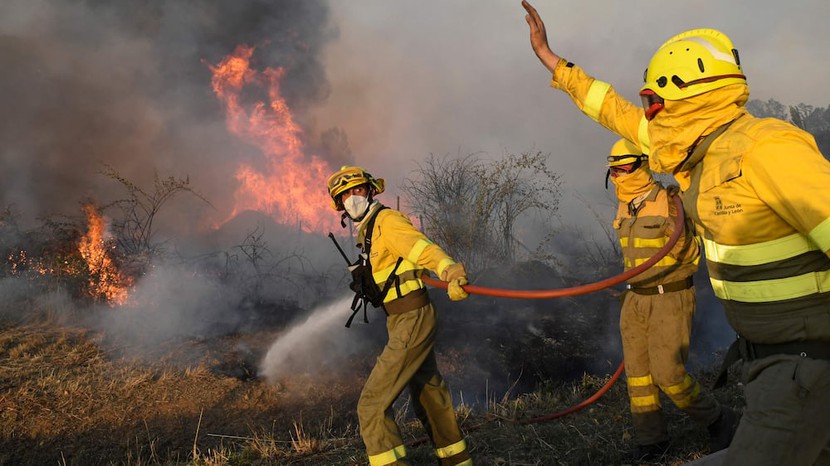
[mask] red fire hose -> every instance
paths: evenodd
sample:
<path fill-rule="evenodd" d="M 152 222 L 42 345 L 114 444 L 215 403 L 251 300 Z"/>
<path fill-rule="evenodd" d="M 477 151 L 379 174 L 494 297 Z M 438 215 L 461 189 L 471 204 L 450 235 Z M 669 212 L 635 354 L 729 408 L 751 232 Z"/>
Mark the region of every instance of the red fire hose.
<path fill-rule="evenodd" d="M 676 195 L 672 197 L 676 207 L 677 216 L 673 231 L 667 243 L 652 257 L 642 264 L 619 274 L 598 282 L 567 288 L 547 290 L 516 290 L 492 288 L 470 285 L 466 285 L 462 288 L 469 293 L 495 297 L 534 299 L 542 299 L 581 295 L 601 290 L 626 281 L 633 277 L 642 273 L 662 259 L 675 245 L 684 229 L 683 227 L 685 220 L 681 199 Z M 542 422 L 559 418 L 577 411 L 593 403 L 611 388 L 623 371 L 624 363 L 622 361 L 611 379 L 593 395 L 582 402 L 565 410 L 547 415 L 518 421 L 523 424 Z M 420 278 L 427 284 L 434 287 L 446 289 L 448 285 L 447 282 L 434 279 L 424 275 Z"/>
<path fill-rule="evenodd" d="M 493 288 L 471 285 L 466 285 L 462 288 L 469 293 L 487 296 L 509 298 L 536 299 L 544 299 L 583 295 L 610 287 L 628 280 L 633 277 L 642 273 L 663 258 L 674 246 L 683 230 L 684 217 L 681 200 L 678 196 L 672 196 L 678 212 L 674 230 L 667 243 L 652 257 L 642 264 L 619 274 L 598 282 L 566 288 L 547 290 L 517 290 Z M 448 283 L 424 275 L 420 278 L 428 285 L 446 290 Z"/>

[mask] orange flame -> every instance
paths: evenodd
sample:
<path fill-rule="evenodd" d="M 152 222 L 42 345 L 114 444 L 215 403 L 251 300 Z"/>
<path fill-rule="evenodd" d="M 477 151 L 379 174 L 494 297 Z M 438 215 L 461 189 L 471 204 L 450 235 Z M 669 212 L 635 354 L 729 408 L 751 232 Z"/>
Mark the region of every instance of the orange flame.
<path fill-rule="evenodd" d="M 267 68 L 261 72 L 251 69 L 250 59 L 254 51 L 253 47 L 239 45 L 232 54 L 226 57 L 217 66 L 211 66 L 213 91 L 225 106 L 228 129 L 234 134 L 258 147 L 267 159 L 262 171 L 244 162 L 237 168 L 236 177 L 240 184 L 235 194 L 235 205 L 229 219 L 246 209 L 265 212 L 279 222 L 286 224 L 299 222 L 304 231 L 321 231 L 334 228 L 336 217 L 328 208 L 330 201 L 326 192 L 326 182 L 331 170 L 327 162 L 314 155 L 307 156 L 303 153 L 302 130 L 295 121 L 280 91 L 280 84 L 285 72 L 284 68 Z M 251 85 L 264 87 L 268 92 L 269 103 L 260 101 L 246 108 L 239 96 L 245 87 Z"/>
<path fill-rule="evenodd" d="M 104 218 L 98 213 L 98 209 L 92 205 L 88 204 L 82 207 L 87 217 L 88 231 L 81 239 L 79 243 L 79 252 L 87 265 L 89 274 L 88 285 L 90 295 L 96 299 L 103 299 L 108 303 L 118 305 L 124 304 L 128 298 L 129 288 L 132 284 L 132 280 L 120 272 L 110 257 L 110 251 L 112 247 L 112 241 L 108 237 Z"/>

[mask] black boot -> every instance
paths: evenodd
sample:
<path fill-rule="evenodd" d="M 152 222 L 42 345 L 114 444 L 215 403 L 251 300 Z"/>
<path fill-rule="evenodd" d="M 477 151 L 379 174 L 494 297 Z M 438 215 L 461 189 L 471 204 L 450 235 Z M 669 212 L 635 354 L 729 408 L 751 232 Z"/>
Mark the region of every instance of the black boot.
<path fill-rule="evenodd" d="M 669 448 L 670 444 L 668 440 L 654 444 L 646 445 L 637 445 L 633 452 L 633 460 L 639 462 L 657 462 L 663 459 Z"/>
<path fill-rule="evenodd" d="M 720 415 L 713 423 L 708 426 L 710 451 L 713 453 L 727 448 L 730 444 L 739 423 L 739 419 L 735 412 L 730 408 L 722 406 Z"/>

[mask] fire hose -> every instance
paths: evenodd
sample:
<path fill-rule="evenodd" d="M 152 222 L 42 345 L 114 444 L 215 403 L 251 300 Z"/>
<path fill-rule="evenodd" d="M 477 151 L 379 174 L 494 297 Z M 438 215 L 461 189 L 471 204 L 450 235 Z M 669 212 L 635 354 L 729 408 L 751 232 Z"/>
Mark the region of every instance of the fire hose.
<path fill-rule="evenodd" d="M 677 214 L 674 229 L 667 243 L 650 258 L 643 263 L 624 272 L 606 279 L 597 282 L 566 288 L 547 290 L 517 290 L 493 288 L 470 285 L 466 285 L 462 287 L 467 293 L 495 297 L 530 299 L 544 299 L 582 295 L 608 288 L 628 280 L 642 273 L 660 261 L 675 245 L 684 229 L 685 218 L 680 197 L 673 194 L 672 199 L 675 204 Z M 624 363 L 622 361 L 608 382 L 593 395 L 578 404 L 559 412 L 518 421 L 522 424 L 536 423 L 556 419 L 580 410 L 596 401 L 612 387 L 623 371 Z M 424 283 L 434 287 L 446 289 L 449 283 L 425 276 L 421 276 Z M 423 439 L 410 443 L 410 445 L 422 443 Z"/>

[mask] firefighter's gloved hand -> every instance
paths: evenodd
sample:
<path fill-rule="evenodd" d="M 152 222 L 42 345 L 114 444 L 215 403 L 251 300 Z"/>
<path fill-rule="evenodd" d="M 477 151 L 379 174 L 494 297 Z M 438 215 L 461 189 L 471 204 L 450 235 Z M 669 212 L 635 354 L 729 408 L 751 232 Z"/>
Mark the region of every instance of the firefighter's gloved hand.
<path fill-rule="evenodd" d="M 468 283 L 467 275 L 463 265 L 459 263 L 455 263 L 446 268 L 441 275 L 441 279 L 449 284 L 447 289 L 449 298 L 453 301 L 458 301 L 466 298 L 470 295 L 462 288 L 463 285 L 467 285 Z"/>

